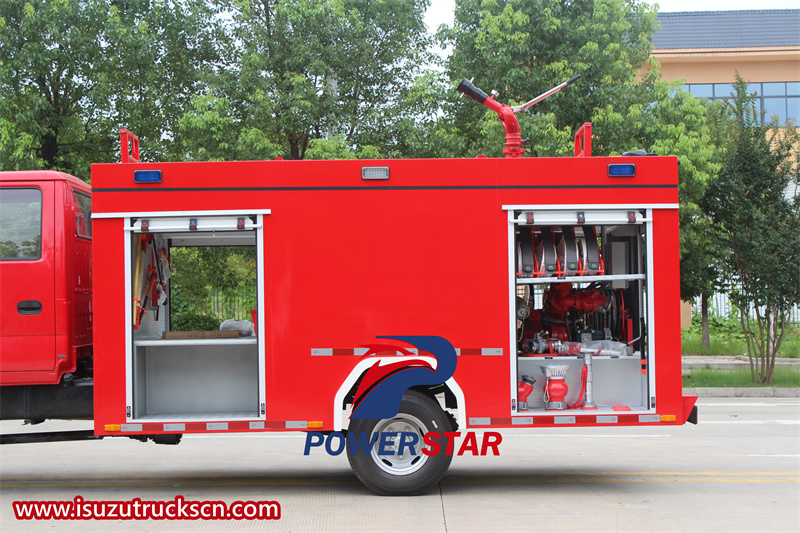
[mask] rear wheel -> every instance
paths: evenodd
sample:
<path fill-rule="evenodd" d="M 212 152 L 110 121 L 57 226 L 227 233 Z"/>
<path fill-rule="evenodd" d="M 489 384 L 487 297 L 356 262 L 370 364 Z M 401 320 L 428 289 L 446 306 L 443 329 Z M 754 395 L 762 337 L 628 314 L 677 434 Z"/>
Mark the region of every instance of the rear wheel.
<path fill-rule="evenodd" d="M 409 390 L 404 395 L 398 415 L 390 419 L 352 420 L 348 431 L 353 439 L 364 433 L 369 441 L 376 437 L 375 444 L 368 454 L 359 449 L 357 454 L 347 445 L 348 459 L 357 477 L 370 489 L 381 495 L 416 495 L 425 492 L 439 482 L 449 467 L 453 456 L 445 453 L 447 439 L 442 436 L 443 432 L 453 430 L 451 416 L 433 399 L 417 391 Z M 439 454 L 428 456 L 421 452 L 426 447 L 423 442 L 425 433 L 436 431 L 442 437 L 435 439 L 440 445 Z M 390 453 L 381 455 L 381 433 L 398 433 L 387 441 L 392 444 L 386 448 Z M 414 439 L 407 434 L 417 435 L 414 446 L 408 446 Z"/>

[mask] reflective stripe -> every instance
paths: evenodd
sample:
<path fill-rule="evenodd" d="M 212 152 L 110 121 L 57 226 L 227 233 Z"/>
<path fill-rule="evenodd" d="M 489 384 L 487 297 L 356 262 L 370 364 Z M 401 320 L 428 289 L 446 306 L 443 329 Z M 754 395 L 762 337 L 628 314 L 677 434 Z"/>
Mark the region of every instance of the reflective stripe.
<path fill-rule="evenodd" d="M 249 425 L 249 429 L 263 429 L 266 427 L 265 426 L 264 422 L 250 422 Z"/>
<path fill-rule="evenodd" d="M 503 356 L 503 348 L 456 348 L 456 354 L 459 356 Z"/>
<path fill-rule="evenodd" d="M 362 356 L 368 353 L 368 348 L 361 347 L 359 348 L 311 348 L 311 356 Z M 373 355 L 398 356 L 404 356 L 408 355 L 397 351 L 382 351 Z M 418 351 L 416 348 L 413 349 L 406 350 L 413 355 L 418 355 Z"/>
<path fill-rule="evenodd" d="M 126 432 L 141 432 L 142 430 L 142 424 L 121 424 L 121 431 Z"/>
<path fill-rule="evenodd" d="M 162 429 L 166 432 L 183 431 L 185 431 L 185 424 L 181 423 L 176 423 L 174 424 L 164 424 Z"/>
<path fill-rule="evenodd" d="M 285 426 L 288 429 L 306 429 L 307 427 L 307 421 L 286 421 Z"/>
<path fill-rule="evenodd" d="M 210 431 L 213 430 L 228 430 L 228 423 L 226 422 L 221 422 L 219 423 L 207 423 L 206 425 L 206 429 Z"/>
<path fill-rule="evenodd" d="M 619 415 L 600 415 L 594 416 L 582 411 L 579 415 L 572 416 L 568 415 L 557 415 L 515 416 L 508 418 L 501 417 L 483 418 L 469 418 L 469 425 L 484 425 L 496 427 L 502 427 L 532 425 L 542 427 L 573 424 L 583 426 L 591 426 L 595 424 L 613 424 L 636 425 L 636 423 L 645 423 L 662 422 L 662 415 L 624 415 L 621 423 Z M 581 416 L 581 423 L 577 424 L 577 416 Z"/>
<path fill-rule="evenodd" d="M 311 348 L 311 356 L 362 356 L 368 354 L 368 349 L 363 347 L 358 348 Z M 504 353 L 504 348 L 455 348 L 456 356 L 502 356 Z M 406 356 L 409 354 L 398 351 L 387 350 L 371 354 L 378 356 Z M 413 355 L 419 355 L 419 350 L 416 348 L 407 348 L 406 351 Z"/>

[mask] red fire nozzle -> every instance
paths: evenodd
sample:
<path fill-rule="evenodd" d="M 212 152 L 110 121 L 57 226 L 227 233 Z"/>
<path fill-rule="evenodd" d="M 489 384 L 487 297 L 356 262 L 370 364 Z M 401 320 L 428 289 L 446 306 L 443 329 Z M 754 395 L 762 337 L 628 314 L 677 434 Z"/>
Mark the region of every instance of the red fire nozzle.
<path fill-rule="evenodd" d="M 519 411 L 524 411 L 528 410 L 527 404 L 527 400 L 532 391 L 536 380 L 524 374 L 521 379 L 518 383 L 518 389 Z"/>
<path fill-rule="evenodd" d="M 471 81 L 464 78 L 456 89 L 460 92 L 463 93 L 496 112 L 503 128 L 506 132 L 504 154 L 508 158 L 522 157 L 525 149 L 521 147 L 522 141 L 520 133 L 520 127 L 515 112 L 511 106 L 497 102 L 493 97 L 488 95 L 483 91 L 474 85 Z"/>
<path fill-rule="evenodd" d="M 577 81 L 581 76 L 577 75 L 520 106 L 511 106 L 500 103 L 473 84 L 471 80 L 463 79 L 457 88 L 459 92 L 463 93 L 496 112 L 506 133 L 504 153 L 506 158 L 515 158 L 524 156 L 524 150 L 520 133 L 520 127 L 515 114 L 532 106 Z"/>

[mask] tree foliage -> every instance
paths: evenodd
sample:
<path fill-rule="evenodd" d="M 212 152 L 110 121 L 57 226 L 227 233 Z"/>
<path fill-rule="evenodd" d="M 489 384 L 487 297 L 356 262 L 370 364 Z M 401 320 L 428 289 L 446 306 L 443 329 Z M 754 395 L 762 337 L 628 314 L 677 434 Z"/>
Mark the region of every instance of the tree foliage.
<path fill-rule="evenodd" d="M 145 157 L 166 160 L 181 158 L 178 125 L 178 119 L 198 88 L 202 71 L 209 71 L 220 58 L 219 47 L 226 41 L 211 2 L 182 0 L 4 0 L 0 4 L 0 170 L 57 169 L 88 179 L 90 163 L 115 161 L 120 127 L 130 127 L 141 137 Z"/>
<path fill-rule="evenodd" d="M 223 301 L 243 300 L 244 312 L 257 307 L 255 296 L 256 274 L 255 247 L 209 247 L 171 248 L 170 309 L 171 329 L 178 331 L 217 329 L 222 320 L 236 317 L 243 310 L 235 309 L 226 309 L 222 316 L 216 316 L 211 304 L 215 295 L 220 296 Z"/>
<path fill-rule="evenodd" d="M 737 75 L 735 85 L 736 95 L 732 102 L 734 126 L 730 133 L 732 141 L 719 176 L 710 184 L 707 200 L 722 247 L 725 273 L 731 283 L 730 297 L 740 310 L 740 317 L 748 347 L 753 380 L 768 383 L 772 381 L 775 359 L 783 339 L 786 318 L 791 307 L 800 301 L 800 197 L 797 192 L 798 135 L 791 123 L 782 128 L 776 123 L 763 125 L 754 103 L 754 96 L 747 94 L 747 83 Z M 792 194 L 786 193 L 791 183 L 795 185 Z"/>
<path fill-rule="evenodd" d="M 363 147 L 373 146 L 369 153 L 390 155 L 398 142 L 394 126 L 403 116 L 403 99 L 414 76 L 427 60 L 429 39 L 422 20 L 428 1 L 304 0 L 289 2 L 274 0 L 240 0 L 233 3 L 232 31 L 238 45 L 234 68 L 210 83 L 209 93 L 195 97 L 192 108 L 181 119 L 182 132 L 188 135 L 187 150 L 190 157 L 196 159 L 219 159 L 266 158 L 278 155 L 292 159 L 303 159 L 310 155 L 325 155 L 327 149 L 319 142 L 336 139 L 347 152 L 361 152 Z"/>
<path fill-rule="evenodd" d="M 713 230 L 713 221 L 709 213 L 704 189 L 693 191 L 693 202 L 682 202 L 680 216 L 681 240 L 681 298 L 689 302 L 700 296 L 701 306 L 701 329 L 702 345 L 706 348 L 710 348 L 710 319 L 708 302 L 713 294 L 725 288 L 720 262 L 723 252 Z M 705 102 L 711 139 L 711 144 L 706 148 L 712 150 L 713 171 L 710 178 L 714 178 L 721 168 L 726 156 L 732 124 L 732 118 L 729 105 L 724 101 Z M 705 180 L 705 186 L 711 180 Z"/>
<path fill-rule="evenodd" d="M 91 120 L 92 108 L 90 93 L 98 78 L 94 57 L 102 57 L 102 22 L 105 18 L 96 3 L 70 2 L 31 2 L 23 0 L 10 0 L 0 3 L 0 164 L 4 170 L 51 168 L 77 172 L 86 164 L 81 161 L 84 157 L 104 156 L 94 136 L 97 124 Z"/>

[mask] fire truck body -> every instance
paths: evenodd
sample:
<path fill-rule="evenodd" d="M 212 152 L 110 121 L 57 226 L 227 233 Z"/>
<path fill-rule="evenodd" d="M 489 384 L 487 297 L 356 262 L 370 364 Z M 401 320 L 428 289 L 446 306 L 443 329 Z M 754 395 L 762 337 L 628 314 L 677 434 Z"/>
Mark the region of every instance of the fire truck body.
<path fill-rule="evenodd" d="M 0 387 L 3 419 L 94 418 L 94 431 L 43 437 L 38 440 L 69 440 L 121 436 L 175 445 L 185 433 L 300 431 L 328 434 L 342 431 L 378 444 L 363 453 L 345 444 L 352 468 L 366 485 L 382 494 L 419 494 L 434 485 L 447 470 L 453 453 L 428 453 L 422 442 L 452 449 L 448 432 L 478 429 L 651 425 L 677 425 L 696 421 L 695 397 L 682 396 L 680 351 L 677 158 L 652 156 L 591 157 L 591 126 L 579 130 L 574 158 L 526 158 L 508 117 L 506 159 L 391 160 L 140 163 L 135 136 L 133 158 L 128 152 L 129 133 L 123 129 L 123 163 L 92 165 L 92 189 L 74 178 L 54 172 L 0 173 L 5 236 L 13 226 L 23 230 L 3 246 Z M 228 331 L 177 331 L 172 322 L 181 297 L 171 281 L 171 259 L 179 248 L 243 247 L 255 260 L 256 295 L 252 304 L 253 336 L 244 323 Z M 36 441 L 30 434 L 3 436 L 2 443 Z M 228 266 L 220 262 L 204 267 L 221 271 Z M 28 231 L 41 224 L 39 241 Z M 490 437 L 480 448 L 497 450 Z"/>
<path fill-rule="evenodd" d="M 432 356 L 404 343 L 377 337 L 435 336 L 447 339 L 458 351 L 456 371 L 443 386 L 419 387 L 455 411 L 461 429 L 569 425 L 683 424 L 690 417 L 695 399 L 682 397 L 680 365 L 677 160 L 671 157 L 577 158 L 560 158 L 357 161 L 304 161 L 94 164 L 95 314 L 95 432 L 100 435 L 146 435 L 225 431 L 339 430 L 346 426 L 357 383 L 374 360 L 393 361 Z M 254 246 L 258 263 L 257 333 L 255 337 L 169 339 L 169 302 L 142 315 L 135 303 L 160 251 L 168 257 L 171 246 Z M 592 354 L 593 409 L 546 409 L 547 366 L 565 366 L 568 403 L 585 394 L 581 380 L 587 354 L 558 352 L 555 347 L 599 339 L 615 341 L 626 351 Z M 522 257 L 530 246 L 535 258 L 545 258 L 546 239 L 558 244 L 564 257 L 564 237 L 580 246 L 593 239 L 603 264 L 599 272 L 568 272 L 557 263 L 558 272 L 525 272 Z M 519 394 L 523 375 L 534 382 L 522 406 Z M 531 318 L 518 319 L 519 299 L 529 307 Z M 158 176 L 159 182 L 136 183 L 138 176 Z M 549 347 L 537 352 L 534 341 Z"/>

